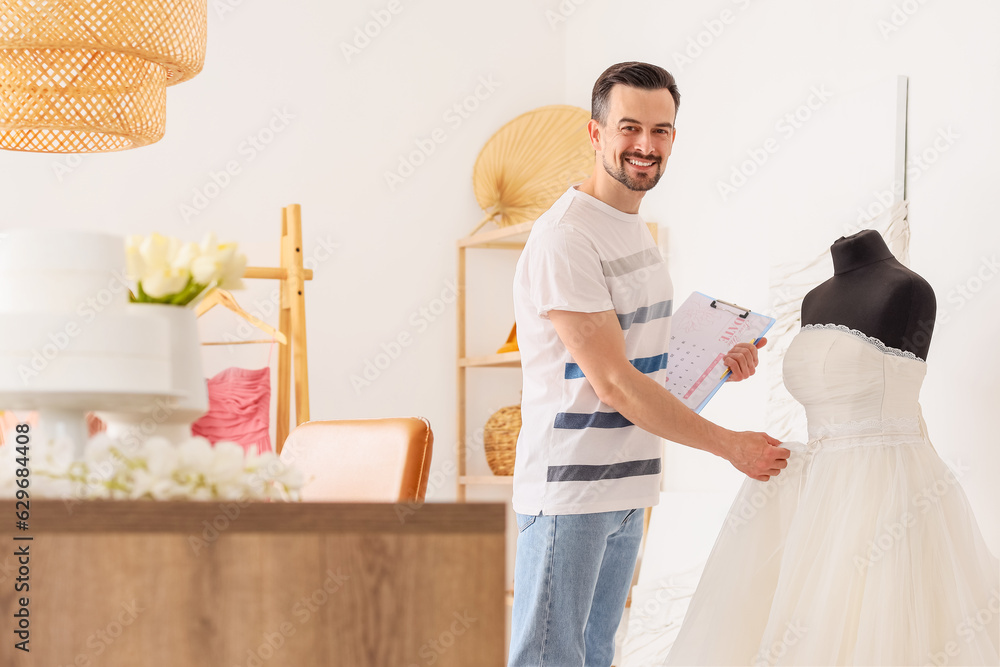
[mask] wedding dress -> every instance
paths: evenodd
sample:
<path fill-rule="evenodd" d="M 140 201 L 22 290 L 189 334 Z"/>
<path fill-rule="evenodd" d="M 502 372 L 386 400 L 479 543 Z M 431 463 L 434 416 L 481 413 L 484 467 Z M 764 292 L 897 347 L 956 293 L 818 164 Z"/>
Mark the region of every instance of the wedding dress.
<path fill-rule="evenodd" d="M 959 481 L 967 467 L 948 468 L 929 441 L 917 398 L 927 368 L 923 360 L 842 325 L 804 325 L 787 350 L 783 369 L 786 388 L 807 410 L 809 442 L 784 444 L 791 450 L 788 467 L 769 482 L 745 481 L 717 539 L 667 662 L 671 665 L 997 665 L 1000 642 L 1000 589 L 997 560 L 988 550 Z"/>

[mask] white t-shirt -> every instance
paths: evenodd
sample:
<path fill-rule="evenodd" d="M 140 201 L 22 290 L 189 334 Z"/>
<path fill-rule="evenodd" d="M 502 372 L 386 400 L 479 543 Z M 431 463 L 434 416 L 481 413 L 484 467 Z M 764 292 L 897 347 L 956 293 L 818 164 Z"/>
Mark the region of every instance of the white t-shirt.
<path fill-rule="evenodd" d="M 563 344 L 547 316 L 550 309 L 592 313 L 614 309 L 622 327 L 629 362 L 661 384 L 665 383 L 673 289 L 664 261 L 641 216 L 623 212 L 571 186 L 535 223 L 517 264 L 513 286 L 513 298 L 523 376 L 522 425 L 517 444 L 514 474 L 513 507 L 518 514 L 545 515 L 594 513 L 652 506 L 659 502 L 662 449 L 661 437 L 637 427 L 601 400 Z"/>

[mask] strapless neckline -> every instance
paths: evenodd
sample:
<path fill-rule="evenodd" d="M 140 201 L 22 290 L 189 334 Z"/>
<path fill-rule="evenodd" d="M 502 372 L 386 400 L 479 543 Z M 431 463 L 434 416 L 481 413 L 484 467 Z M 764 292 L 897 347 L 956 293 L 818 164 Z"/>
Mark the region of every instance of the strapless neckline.
<path fill-rule="evenodd" d="M 806 324 L 801 326 L 800 333 L 808 330 L 817 331 L 833 331 L 848 335 L 860 341 L 877 349 L 885 354 L 898 357 L 923 364 L 927 364 L 925 360 L 911 352 L 890 346 L 885 344 L 877 337 L 870 336 L 859 330 L 848 327 L 840 324 L 829 323 L 827 324 Z"/>

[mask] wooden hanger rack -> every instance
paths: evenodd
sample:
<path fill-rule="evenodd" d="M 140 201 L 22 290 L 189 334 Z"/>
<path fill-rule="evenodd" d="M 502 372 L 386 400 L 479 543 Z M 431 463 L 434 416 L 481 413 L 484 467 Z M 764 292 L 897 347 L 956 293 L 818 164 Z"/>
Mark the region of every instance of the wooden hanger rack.
<path fill-rule="evenodd" d="M 287 336 L 254 316 L 241 307 L 229 291 L 217 288 L 213 288 L 195 307 L 196 316 L 201 316 L 216 305 L 222 306 L 233 312 L 267 334 L 271 336 L 271 339 L 242 341 L 223 341 L 203 342 L 202 345 L 218 345 L 264 343 L 276 342 L 286 345 L 288 340 Z"/>
<path fill-rule="evenodd" d="M 302 253 L 301 208 L 297 203 L 282 209 L 279 267 L 246 267 L 243 278 L 275 280 L 280 281 L 279 325 L 277 330 L 242 308 L 229 291 L 215 289 L 206 295 L 195 309 L 198 317 L 217 305 L 227 308 L 272 338 L 261 340 L 209 342 L 202 344 L 209 345 L 264 343 L 276 342 L 280 344 L 277 366 L 276 450 L 279 454 L 291 428 L 309 420 L 309 400 L 304 289 L 304 281 L 313 279 L 313 270 L 304 268 Z M 292 379 L 294 375 L 295 421 L 291 422 L 290 408 Z"/>

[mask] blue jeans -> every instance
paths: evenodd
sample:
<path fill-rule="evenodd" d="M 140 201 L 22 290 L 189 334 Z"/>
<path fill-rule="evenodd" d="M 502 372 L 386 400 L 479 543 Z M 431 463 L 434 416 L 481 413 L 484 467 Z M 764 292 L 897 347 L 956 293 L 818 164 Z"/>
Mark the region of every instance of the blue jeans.
<path fill-rule="evenodd" d="M 591 514 L 539 516 L 516 514 L 519 532 L 517 542 L 511 636 L 508 667 L 609 667 L 614 657 L 614 636 L 620 623 L 633 575 L 643 530 L 643 510 L 635 509 Z"/>

